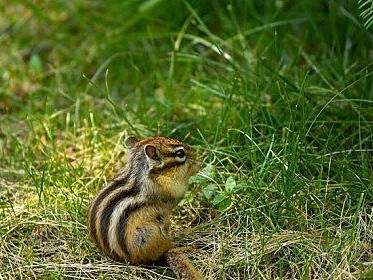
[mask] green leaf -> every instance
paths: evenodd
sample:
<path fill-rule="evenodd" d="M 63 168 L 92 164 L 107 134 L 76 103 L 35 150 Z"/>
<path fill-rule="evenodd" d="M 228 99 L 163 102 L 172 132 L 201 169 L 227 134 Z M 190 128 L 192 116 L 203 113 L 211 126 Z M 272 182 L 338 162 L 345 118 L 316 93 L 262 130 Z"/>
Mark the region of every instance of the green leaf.
<path fill-rule="evenodd" d="M 211 177 L 214 173 L 215 168 L 211 165 L 208 165 L 202 169 L 201 173 L 208 177 Z"/>
<path fill-rule="evenodd" d="M 152 11 L 156 6 L 160 4 L 163 0 L 150 0 L 143 2 L 139 7 L 138 12 L 141 13 L 148 13 Z"/>
<path fill-rule="evenodd" d="M 33 54 L 30 59 L 29 64 L 31 70 L 38 74 L 40 74 L 42 71 L 42 62 L 38 54 Z"/>
<path fill-rule="evenodd" d="M 190 203 L 192 203 L 195 197 L 194 193 L 190 191 L 187 191 L 184 196 L 184 197 L 179 204 L 180 205 L 184 205 Z"/>
<path fill-rule="evenodd" d="M 202 192 L 203 192 L 204 195 L 209 201 L 215 193 L 215 192 L 217 188 L 214 184 L 210 184 L 208 185 L 204 188 Z"/>
<path fill-rule="evenodd" d="M 226 181 L 225 184 L 225 190 L 230 193 L 234 190 L 236 186 L 236 182 L 234 178 L 231 176 L 229 176 Z"/>
<path fill-rule="evenodd" d="M 217 194 L 211 202 L 213 205 L 216 205 L 223 201 L 226 197 L 222 194 Z"/>
<path fill-rule="evenodd" d="M 228 210 L 232 204 L 232 200 L 230 198 L 226 197 L 225 199 L 218 204 L 218 210 L 223 212 L 224 211 Z"/>
<path fill-rule="evenodd" d="M 193 176 L 190 180 L 191 183 L 200 183 L 207 180 L 207 178 L 212 178 L 215 172 L 215 168 L 211 165 L 207 165 L 199 172 L 197 176 Z"/>

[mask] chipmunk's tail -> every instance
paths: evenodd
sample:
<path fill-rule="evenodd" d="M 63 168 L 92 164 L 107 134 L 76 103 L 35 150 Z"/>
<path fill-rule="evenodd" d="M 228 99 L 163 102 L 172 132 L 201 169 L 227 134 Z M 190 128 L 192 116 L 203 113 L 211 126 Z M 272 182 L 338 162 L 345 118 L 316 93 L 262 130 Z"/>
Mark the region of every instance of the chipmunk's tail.
<path fill-rule="evenodd" d="M 179 280 L 201 280 L 203 279 L 200 274 L 194 267 L 185 254 L 183 248 L 175 248 L 168 250 L 165 255 L 167 263 L 171 268 L 174 272 Z"/>

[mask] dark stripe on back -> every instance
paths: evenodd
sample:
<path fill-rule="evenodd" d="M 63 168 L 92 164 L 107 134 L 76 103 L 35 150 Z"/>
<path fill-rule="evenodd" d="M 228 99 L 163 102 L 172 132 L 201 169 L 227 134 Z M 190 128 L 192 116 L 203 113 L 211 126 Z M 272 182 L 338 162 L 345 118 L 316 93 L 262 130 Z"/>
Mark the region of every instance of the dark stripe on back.
<path fill-rule="evenodd" d="M 129 189 L 125 189 L 121 191 L 109 201 L 107 203 L 105 208 L 103 209 L 102 214 L 100 218 L 100 222 L 101 238 L 103 242 L 103 247 L 105 248 L 109 248 L 108 232 L 109 228 L 111 215 L 114 209 L 118 204 L 120 201 L 127 197 L 133 196 L 137 195 L 140 191 L 140 187 L 138 185 L 134 185 L 133 187 Z"/>
<path fill-rule="evenodd" d="M 106 188 L 101 191 L 94 200 L 90 210 L 90 217 L 88 217 L 90 220 L 90 233 L 95 242 L 97 243 L 97 239 L 96 224 L 95 224 L 97 208 L 108 195 L 117 188 L 126 184 L 129 178 L 129 177 L 128 173 L 123 179 L 119 180 L 115 180 L 108 184 Z"/>
<path fill-rule="evenodd" d="M 127 255 L 129 255 L 126 244 L 125 243 L 125 234 L 124 234 L 126 230 L 127 222 L 129 216 L 136 211 L 137 211 L 146 206 L 146 202 L 139 202 L 129 206 L 121 215 L 116 228 L 116 235 L 118 243 L 122 251 Z"/>

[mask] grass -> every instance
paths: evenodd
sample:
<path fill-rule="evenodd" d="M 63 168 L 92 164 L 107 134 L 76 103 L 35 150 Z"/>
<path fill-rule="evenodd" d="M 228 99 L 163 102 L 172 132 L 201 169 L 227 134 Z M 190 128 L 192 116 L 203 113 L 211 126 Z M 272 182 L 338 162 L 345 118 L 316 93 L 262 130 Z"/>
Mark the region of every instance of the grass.
<path fill-rule="evenodd" d="M 172 227 L 181 243 L 199 248 L 189 256 L 207 279 L 371 279 L 373 275 L 373 160 L 373 125 L 372 32 L 363 28 L 356 3 L 349 1 L 312 2 L 262 1 L 108 1 L 104 2 L 78 0 L 68 4 L 63 1 L 17 1 L 0 5 L 0 251 L 0 279 L 42 278 L 117 279 L 174 279 L 168 267 L 138 267 L 115 263 L 103 256 L 88 238 L 85 219 L 87 205 L 97 190 L 123 166 L 124 138 L 128 135 L 165 135 L 183 139 L 197 148 L 207 167 L 192 180 L 191 188 L 175 213 Z"/>

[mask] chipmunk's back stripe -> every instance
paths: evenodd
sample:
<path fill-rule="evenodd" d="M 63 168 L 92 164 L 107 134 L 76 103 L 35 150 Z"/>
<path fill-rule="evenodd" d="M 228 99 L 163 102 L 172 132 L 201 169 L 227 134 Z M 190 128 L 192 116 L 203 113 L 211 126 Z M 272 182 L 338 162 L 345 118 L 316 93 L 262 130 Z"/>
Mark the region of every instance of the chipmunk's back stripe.
<path fill-rule="evenodd" d="M 112 214 L 113 211 L 120 201 L 128 197 L 134 196 L 138 194 L 140 191 L 140 187 L 135 185 L 130 188 L 127 189 L 127 188 L 120 191 L 112 198 L 108 201 L 107 202 L 102 212 L 99 225 L 100 225 L 100 229 L 96 229 L 101 231 L 101 237 L 103 245 L 103 248 L 108 249 L 107 251 L 110 251 L 109 246 L 108 233 L 109 228 L 110 224 L 110 218 Z"/>
<path fill-rule="evenodd" d="M 96 219 L 97 210 L 99 206 L 106 197 L 113 191 L 119 187 L 125 185 L 125 184 L 128 180 L 128 175 L 123 177 L 123 179 L 117 180 L 111 182 L 103 188 L 96 198 L 92 203 L 89 213 L 90 216 L 87 218 L 91 221 L 89 222 L 90 226 L 90 233 L 95 242 L 97 243 L 97 234 L 95 221 Z"/>
<path fill-rule="evenodd" d="M 127 225 L 127 220 L 130 215 L 136 211 L 137 211 L 146 206 L 146 202 L 139 202 L 131 205 L 124 211 L 122 213 L 117 224 L 116 228 L 117 240 L 121 250 L 127 255 L 129 255 L 126 244 L 125 243 L 125 233 Z"/>
<path fill-rule="evenodd" d="M 135 198 L 133 197 L 128 197 L 121 200 L 114 209 L 110 218 L 110 220 L 108 232 L 108 241 L 110 248 L 110 250 L 115 252 L 116 253 L 121 256 L 122 259 L 128 259 L 128 255 L 120 249 L 117 238 L 117 224 L 122 213 L 127 210 L 128 207 L 134 202 Z"/>

